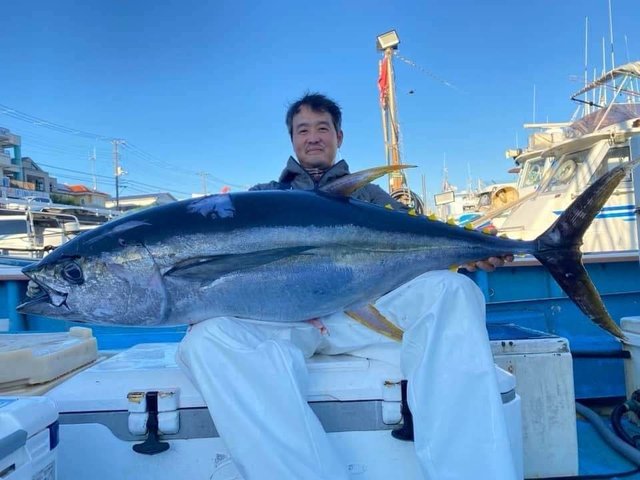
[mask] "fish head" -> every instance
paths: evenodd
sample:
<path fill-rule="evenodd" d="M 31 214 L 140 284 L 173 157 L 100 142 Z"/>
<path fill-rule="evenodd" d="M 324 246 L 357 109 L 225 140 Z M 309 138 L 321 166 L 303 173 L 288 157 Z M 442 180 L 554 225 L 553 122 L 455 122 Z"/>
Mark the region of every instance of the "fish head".
<path fill-rule="evenodd" d="M 117 250 L 93 255 L 81 255 L 76 252 L 72 255 L 49 255 L 39 262 L 25 267 L 22 271 L 31 281 L 27 300 L 18 307 L 18 312 L 85 323 L 141 326 L 157 325 L 165 321 L 167 313 L 166 291 L 162 277 L 151 255 L 144 246 L 134 245 Z"/>

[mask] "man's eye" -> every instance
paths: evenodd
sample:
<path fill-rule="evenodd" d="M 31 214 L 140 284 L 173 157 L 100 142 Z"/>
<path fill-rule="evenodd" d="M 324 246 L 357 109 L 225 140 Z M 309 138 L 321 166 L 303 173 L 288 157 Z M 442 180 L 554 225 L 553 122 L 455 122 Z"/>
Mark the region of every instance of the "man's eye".
<path fill-rule="evenodd" d="M 74 262 L 70 262 L 63 266 L 61 273 L 62 277 L 67 281 L 72 284 L 77 285 L 81 285 L 84 281 L 83 274 L 82 270 L 78 264 Z"/>

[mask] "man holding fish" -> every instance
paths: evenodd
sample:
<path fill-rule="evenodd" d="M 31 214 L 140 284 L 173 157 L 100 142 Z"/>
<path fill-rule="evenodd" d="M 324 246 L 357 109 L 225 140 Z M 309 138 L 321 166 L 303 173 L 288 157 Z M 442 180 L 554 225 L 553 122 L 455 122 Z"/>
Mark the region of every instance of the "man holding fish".
<path fill-rule="evenodd" d="M 194 324 L 180 345 L 177 361 L 201 391 L 216 425 L 243 479 L 338 480 L 349 478 L 346 463 L 335 450 L 305 399 L 306 359 L 314 354 L 349 354 L 399 364 L 406 379 L 408 404 L 413 415 L 415 449 L 424 477 L 433 480 L 483 478 L 497 480 L 512 480 L 516 478 L 485 322 L 485 300 L 477 286 L 465 276 L 444 270 L 425 273 L 386 293 L 373 304 L 295 323 L 268 322 L 232 317 L 219 317 Z M 307 94 L 290 106 L 286 116 L 286 123 L 297 160 L 291 157 L 278 181 L 257 185 L 251 190 L 319 190 L 350 173 L 345 160 L 335 161 L 343 139 L 340 106 L 321 94 Z M 350 195 L 354 198 L 389 208 L 405 208 L 375 184 L 366 183 Z M 481 269 L 491 271 L 505 262 L 502 257 L 492 257 L 466 266 L 468 270 Z"/>

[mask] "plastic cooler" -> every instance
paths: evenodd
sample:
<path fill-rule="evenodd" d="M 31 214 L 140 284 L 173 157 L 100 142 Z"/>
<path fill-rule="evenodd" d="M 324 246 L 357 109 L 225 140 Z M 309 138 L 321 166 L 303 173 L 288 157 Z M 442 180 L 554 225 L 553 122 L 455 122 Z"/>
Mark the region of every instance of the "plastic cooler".
<path fill-rule="evenodd" d="M 573 476 L 578 475 L 578 447 L 575 410 L 575 397 L 573 379 L 573 366 L 568 339 L 511 324 L 489 324 L 488 327 L 494 359 L 498 366 L 514 375 L 517 380 L 516 391 L 521 398 L 522 408 L 522 428 L 524 459 L 524 478 L 539 478 Z"/>
<path fill-rule="evenodd" d="M 640 316 L 622 317 L 620 324 L 626 339 L 623 343 L 623 348 L 631 353 L 631 358 L 625 359 L 624 363 L 626 394 L 629 399 L 634 391 L 640 389 Z"/>
<path fill-rule="evenodd" d="M 55 480 L 57 475 L 58 415 L 54 402 L 44 397 L 0 397 L 0 478 L 4 480 Z"/>
<path fill-rule="evenodd" d="M 91 478 L 95 480 L 110 480 L 141 477 L 162 480 L 189 478 L 193 480 L 227 480 L 236 478 L 237 474 L 200 394 L 174 362 L 177 344 L 140 344 L 92 366 L 51 390 L 47 395 L 56 402 L 60 412 L 61 435 L 65 438 L 58 451 L 60 478 Z M 343 457 L 353 477 L 363 480 L 413 479 L 422 478 L 412 443 L 395 440 L 389 432 L 401 422 L 401 375 L 398 368 L 383 362 L 346 355 L 325 356 L 318 355 L 306 360 L 309 370 L 308 401 L 328 434 L 330 440 Z M 515 377 L 499 369 L 497 374 L 515 460 L 521 467 L 522 456 L 520 413 L 520 397 L 515 393 Z M 169 443 L 169 449 L 153 455 L 147 455 L 134 451 L 133 446 L 147 440 L 147 425 L 152 411 L 156 417 L 161 441 Z M 148 392 L 155 392 L 155 400 L 149 401 Z"/>

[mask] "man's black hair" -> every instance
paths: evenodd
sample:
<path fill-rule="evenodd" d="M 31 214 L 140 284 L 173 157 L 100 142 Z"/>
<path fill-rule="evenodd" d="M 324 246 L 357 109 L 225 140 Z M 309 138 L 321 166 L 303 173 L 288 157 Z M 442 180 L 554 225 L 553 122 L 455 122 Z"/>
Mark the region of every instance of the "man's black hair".
<path fill-rule="evenodd" d="M 320 93 L 312 93 L 306 92 L 304 96 L 290 105 L 286 115 L 286 123 L 290 137 L 292 137 L 293 131 L 293 117 L 298 113 L 299 113 L 302 106 L 306 106 L 315 112 L 326 112 L 330 114 L 336 131 L 337 132 L 341 131 L 341 127 L 342 115 L 340 106 L 335 101 Z"/>

